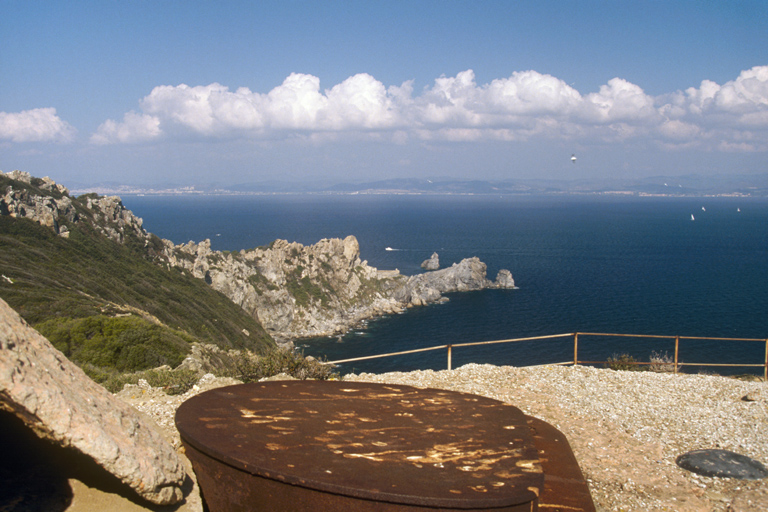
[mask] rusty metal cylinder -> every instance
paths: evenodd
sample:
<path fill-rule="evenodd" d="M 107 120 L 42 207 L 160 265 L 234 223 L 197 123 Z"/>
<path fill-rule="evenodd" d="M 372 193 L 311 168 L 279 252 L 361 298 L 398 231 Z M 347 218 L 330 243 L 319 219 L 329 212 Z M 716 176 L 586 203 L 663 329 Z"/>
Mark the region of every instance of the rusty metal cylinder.
<path fill-rule="evenodd" d="M 204 499 L 211 512 L 257 511 L 397 511 L 454 510 L 537 511 L 545 480 L 536 440 L 546 428 L 534 429 L 520 409 L 485 397 L 449 391 L 370 383 L 307 381 L 284 381 L 239 385 L 208 391 L 185 402 L 177 411 L 176 424 L 200 485 Z"/>

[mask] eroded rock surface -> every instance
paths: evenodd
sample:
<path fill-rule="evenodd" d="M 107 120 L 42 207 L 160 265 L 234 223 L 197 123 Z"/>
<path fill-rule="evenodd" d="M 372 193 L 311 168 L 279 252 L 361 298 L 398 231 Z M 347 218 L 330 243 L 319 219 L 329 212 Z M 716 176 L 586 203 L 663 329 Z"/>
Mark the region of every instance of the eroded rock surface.
<path fill-rule="evenodd" d="M 428 271 L 438 270 L 440 268 L 439 257 L 438 253 L 434 252 L 429 259 L 422 262 L 421 267 Z"/>
<path fill-rule="evenodd" d="M 394 270 L 380 270 L 361 260 L 359 244 L 354 235 L 342 239 L 324 239 L 310 246 L 278 239 L 269 246 L 235 252 L 212 251 L 209 240 L 175 246 L 168 241 L 164 253 L 171 265 L 185 268 L 224 294 L 254 317 L 277 339 L 286 339 L 337 334 L 346 331 L 364 320 L 401 311 L 405 308 L 445 301 L 444 293 L 478 290 L 489 288 L 514 288 L 514 281 L 509 270 L 501 270 L 495 282 L 486 278 L 486 265 L 476 257 L 465 259 L 447 268 L 407 277 Z"/>
<path fill-rule="evenodd" d="M 4 302 L 0 299 L 0 408 L 10 412 L 19 418 L 40 437 L 69 448 L 73 448 L 90 457 L 98 464 L 121 480 L 147 501 L 161 505 L 177 503 L 183 498 L 182 486 L 187 478 L 183 463 L 170 444 L 157 429 L 134 409 L 117 399 L 90 379 Z"/>

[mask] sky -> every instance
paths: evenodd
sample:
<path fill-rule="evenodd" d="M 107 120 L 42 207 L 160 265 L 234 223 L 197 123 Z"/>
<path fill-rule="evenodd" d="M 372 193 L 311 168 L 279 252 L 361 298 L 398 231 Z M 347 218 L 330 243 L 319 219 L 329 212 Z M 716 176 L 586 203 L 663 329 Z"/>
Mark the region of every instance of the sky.
<path fill-rule="evenodd" d="M 514 0 L 260 1 L 65 1 L 0 0 L 0 171 L 19 170 L 67 184 L 193 185 L 202 183 L 229 186 L 266 182 L 354 182 L 392 178 L 564 179 L 768 173 L 768 1 Z"/>

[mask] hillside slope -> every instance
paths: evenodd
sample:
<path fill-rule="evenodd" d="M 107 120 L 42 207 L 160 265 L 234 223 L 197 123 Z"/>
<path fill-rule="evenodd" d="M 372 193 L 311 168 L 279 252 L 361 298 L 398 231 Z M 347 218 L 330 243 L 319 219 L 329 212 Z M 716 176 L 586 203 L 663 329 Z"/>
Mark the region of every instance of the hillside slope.
<path fill-rule="evenodd" d="M 211 343 L 223 348 L 244 348 L 259 353 L 276 345 L 258 322 L 227 298 L 187 271 L 164 264 L 158 256 L 162 251 L 163 241 L 143 230 L 140 219 L 133 216 L 116 197 L 99 197 L 92 194 L 71 198 L 66 188 L 47 179 L 32 178 L 27 173 L 15 172 L 0 175 L 0 296 L 77 364 L 133 371 L 164 364 L 176 366 L 188 352 L 193 342 Z"/>

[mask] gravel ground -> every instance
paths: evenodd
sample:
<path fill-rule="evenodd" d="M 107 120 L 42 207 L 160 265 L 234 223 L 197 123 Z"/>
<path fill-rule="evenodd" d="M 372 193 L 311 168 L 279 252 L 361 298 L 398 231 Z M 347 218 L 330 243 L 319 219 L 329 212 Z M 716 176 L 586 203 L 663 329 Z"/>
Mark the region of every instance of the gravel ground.
<path fill-rule="evenodd" d="M 389 383 L 454 390 L 482 395 L 515 405 L 526 413 L 551 423 L 566 435 L 589 485 L 598 511 L 650 511 L 701 512 L 720 511 L 742 512 L 768 510 L 768 482 L 703 477 L 679 468 L 675 462 L 677 456 L 692 450 L 718 448 L 738 452 L 768 464 L 768 391 L 764 382 L 748 382 L 716 376 L 617 371 L 584 367 L 543 366 L 523 368 L 470 364 L 454 370 L 399 373 L 347 375 L 344 380 Z M 205 390 L 234 383 L 207 375 L 191 392 L 178 396 L 169 396 L 145 385 L 127 387 L 117 395 L 155 419 L 176 446 L 180 445 L 173 421 L 175 409 L 186 399 Z"/>

